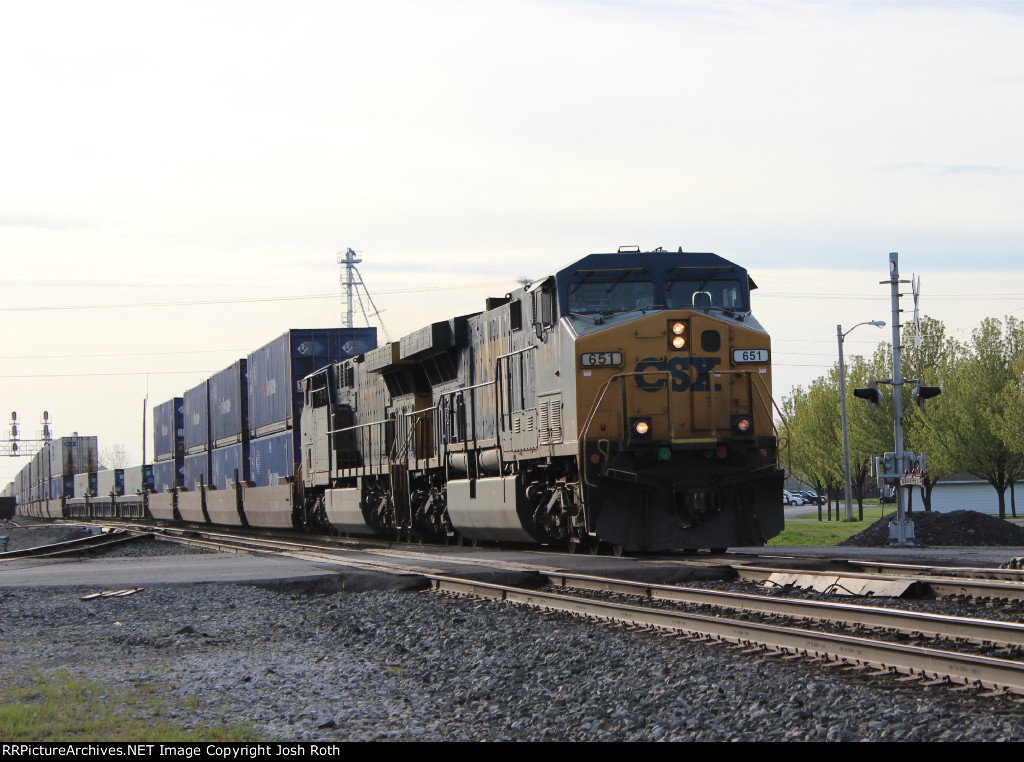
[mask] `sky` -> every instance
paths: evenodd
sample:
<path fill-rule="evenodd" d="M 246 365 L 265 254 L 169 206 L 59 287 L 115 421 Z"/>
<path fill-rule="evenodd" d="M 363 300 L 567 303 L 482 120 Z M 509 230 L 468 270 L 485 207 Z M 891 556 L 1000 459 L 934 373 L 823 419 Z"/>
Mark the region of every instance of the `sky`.
<path fill-rule="evenodd" d="M 430 322 L 482 309 L 485 297 L 504 295 L 521 277 L 538 278 L 587 254 L 631 246 L 716 252 L 746 267 L 755 281 L 754 313 L 772 336 L 776 398 L 822 374 L 837 360 L 836 326 L 891 319 L 887 254 L 899 251 L 901 274 L 922 278 L 921 312 L 944 321 L 951 335 L 964 340 L 984 317 L 1024 316 L 1024 140 L 1024 2 L 862 2 L 629 0 L 411 0 L 92 2 L 0 0 L 0 416 L 17 411 L 22 438 L 34 437 L 47 410 L 54 436 L 97 435 L 101 448 L 120 443 L 141 463 L 143 410 L 177 395 L 291 328 L 336 327 L 341 319 L 338 254 L 352 246 L 364 260 L 359 267 L 389 334 L 396 339 Z M 892 332 L 864 325 L 846 337 L 845 354 L 868 354 Z M 9 482 L 26 461 L 1 458 L 0 484 Z"/>

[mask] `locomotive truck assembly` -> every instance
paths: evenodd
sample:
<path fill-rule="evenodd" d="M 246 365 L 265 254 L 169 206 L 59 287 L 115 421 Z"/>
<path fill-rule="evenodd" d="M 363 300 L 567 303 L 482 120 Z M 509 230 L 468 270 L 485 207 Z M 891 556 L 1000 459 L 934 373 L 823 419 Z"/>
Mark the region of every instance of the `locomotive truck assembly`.
<path fill-rule="evenodd" d="M 461 540 L 551 544 L 596 549 L 603 542 L 618 551 L 692 550 L 761 545 L 783 529 L 782 473 L 772 411 L 770 337 L 751 313 L 750 292 L 756 287 L 745 269 L 714 254 L 619 249 L 616 253 L 594 254 L 487 303 L 482 312 L 433 323 L 398 340 L 325 363 L 302 378 L 295 462 L 274 484 L 256 484 L 237 466 L 231 479 L 210 480 L 209 469 L 192 482 L 141 488 L 135 495 L 35 497 L 21 476 L 4 491 L 19 498 L 19 514 L 58 516 L 132 515 L 160 520 L 275 527 L 433 541 Z M 249 410 L 255 404 L 249 383 Z"/>

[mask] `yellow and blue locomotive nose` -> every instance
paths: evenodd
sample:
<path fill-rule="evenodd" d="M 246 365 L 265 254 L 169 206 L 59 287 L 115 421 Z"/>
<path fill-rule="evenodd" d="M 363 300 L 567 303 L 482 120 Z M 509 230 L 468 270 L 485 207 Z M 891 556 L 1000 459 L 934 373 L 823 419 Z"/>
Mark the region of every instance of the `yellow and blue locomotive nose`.
<path fill-rule="evenodd" d="M 659 532 L 674 536 L 670 545 L 679 546 L 688 531 L 704 540 L 695 547 L 705 547 L 721 524 L 719 546 L 737 545 L 743 539 L 757 545 L 776 532 L 743 519 L 749 513 L 736 507 L 751 502 L 770 502 L 777 489 L 776 442 L 771 413 L 770 342 L 764 331 L 699 311 L 678 310 L 653 313 L 578 337 L 579 355 L 620 360 L 616 365 L 580 361 L 577 373 L 583 479 L 589 503 L 597 508 L 599 535 L 629 547 L 652 547 L 664 542 Z M 666 528 L 650 515 L 664 511 Z"/>
<path fill-rule="evenodd" d="M 598 439 L 682 443 L 690 440 L 772 433 L 770 390 L 771 386 L 769 337 L 761 331 L 739 326 L 699 312 L 674 311 L 655 313 L 579 337 L 577 344 L 580 361 L 577 373 L 578 410 L 584 411 L 581 421 L 592 418 L 587 431 L 580 434 L 589 439 Z"/>

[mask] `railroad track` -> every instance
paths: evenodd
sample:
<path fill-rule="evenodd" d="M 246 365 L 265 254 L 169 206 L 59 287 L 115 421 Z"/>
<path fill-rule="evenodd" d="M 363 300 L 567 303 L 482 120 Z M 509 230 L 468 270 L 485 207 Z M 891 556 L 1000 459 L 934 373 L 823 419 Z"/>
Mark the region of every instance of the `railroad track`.
<path fill-rule="evenodd" d="M 550 586 L 634 597 L 686 606 L 709 606 L 732 613 L 733 617 L 700 613 L 483 582 L 439 573 L 423 550 L 327 547 L 319 544 L 232 535 L 216 532 L 176 529 L 159 532 L 160 538 L 223 551 L 284 555 L 328 564 L 399 574 L 426 576 L 434 590 L 526 605 L 728 643 L 759 652 L 770 652 L 794 658 L 820 659 L 880 674 L 894 673 L 1024 696 L 1024 661 L 959 650 L 958 642 L 1017 652 L 1024 647 L 1024 625 L 855 604 L 816 601 L 670 585 L 661 585 L 577 574 L 533 564 L 446 555 L 446 563 L 533 573 Z M 892 634 L 943 639 L 948 646 L 941 648 L 897 642 Z M 870 628 L 880 635 L 869 637 L 821 629 L 822 622 L 833 628 Z M 753 621 L 751 615 L 788 619 L 796 622 Z M 966 580 L 1004 586 L 1016 584 L 1003 580 Z M 778 571 L 754 566 L 760 576 Z M 965 579 L 951 580 L 962 589 Z M 142 534 L 142 528 L 125 531 Z"/>
<path fill-rule="evenodd" d="M 1024 662 L 972 653 L 965 653 L 798 627 L 750 621 L 631 605 L 619 602 L 512 587 L 433 575 L 431 582 L 434 590 L 502 601 L 642 627 L 678 633 L 698 639 L 735 644 L 753 652 L 772 652 L 803 659 L 818 659 L 874 672 L 868 674 L 885 675 L 900 674 L 937 684 L 952 683 L 989 690 L 995 694 L 1007 692 L 1024 696 Z M 1006 638 L 1015 642 L 1020 639 L 1020 629 L 1003 628 Z M 991 622 L 994 631 L 1006 623 Z M 912 617 L 915 612 L 900 612 Z"/>
<path fill-rule="evenodd" d="M 984 569 L 957 567 L 915 567 L 891 564 L 870 564 L 878 573 L 860 573 L 840 571 L 818 571 L 796 570 L 784 567 L 741 565 L 731 565 L 742 580 L 783 587 L 789 585 L 808 588 L 823 592 L 852 595 L 907 595 L 970 599 L 981 601 L 1024 602 L 1024 574 L 1016 570 Z"/>
<path fill-rule="evenodd" d="M 48 558 L 68 556 L 76 556 L 102 552 L 116 546 L 142 539 L 151 533 L 120 530 L 100 533 L 86 537 L 43 546 L 0 552 L 0 561 L 30 558 Z"/>

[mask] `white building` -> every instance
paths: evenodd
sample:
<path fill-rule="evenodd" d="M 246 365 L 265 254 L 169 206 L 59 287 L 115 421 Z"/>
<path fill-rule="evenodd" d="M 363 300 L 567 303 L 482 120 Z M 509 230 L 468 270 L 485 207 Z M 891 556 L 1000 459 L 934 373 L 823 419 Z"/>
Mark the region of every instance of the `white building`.
<path fill-rule="evenodd" d="M 936 512 L 949 512 L 957 510 L 971 510 L 987 514 L 998 515 L 999 506 L 997 492 L 989 483 L 970 474 L 960 474 L 954 476 L 944 477 L 936 484 L 932 492 L 932 510 Z M 918 489 L 914 487 L 913 510 L 923 510 L 924 504 Z M 1023 502 L 1018 502 L 1018 516 L 1024 516 L 1024 488 L 1015 488 L 1017 497 Z M 1011 506 L 1011 491 L 1008 487 L 1005 493 L 1005 509 L 1007 518 L 1012 517 Z"/>

